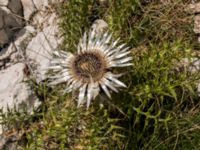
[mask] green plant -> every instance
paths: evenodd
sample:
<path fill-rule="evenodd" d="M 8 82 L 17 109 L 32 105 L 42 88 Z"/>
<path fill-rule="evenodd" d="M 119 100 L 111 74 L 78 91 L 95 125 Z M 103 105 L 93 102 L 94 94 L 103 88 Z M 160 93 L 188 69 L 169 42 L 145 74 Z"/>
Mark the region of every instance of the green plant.
<path fill-rule="evenodd" d="M 112 93 L 112 100 L 105 100 L 100 108 L 97 100 L 87 112 L 82 108 L 76 109 L 75 98 L 73 95 L 64 95 L 59 91 L 65 87 L 48 88 L 46 84 L 35 84 L 35 81 L 31 84 L 39 98 L 43 101 L 42 106 L 36 111 L 32 115 L 18 112 L 9 112 L 7 115 L 2 113 L 2 124 L 9 129 L 14 129 L 18 131 L 23 131 L 19 141 L 26 141 L 21 145 L 21 149 L 110 149 L 120 149 L 135 150 L 140 149 L 144 150 L 149 149 L 189 149 L 200 149 L 199 132 L 199 97 L 197 91 L 197 85 L 199 82 L 200 76 L 199 72 L 192 72 L 191 68 L 194 58 L 200 59 L 196 51 L 200 48 L 195 41 L 195 36 L 192 31 L 192 16 L 183 11 L 190 1 L 182 0 L 164 2 L 153 0 L 148 2 L 144 0 L 125 0 L 121 1 L 109 0 L 106 1 L 72 0 L 65 2 L 58 10 L 60 17 L 60 26 L 64 41 L 62 48 L 67 51 L 76 51 L 76 46 L 84 31 L 88 30 L 94 21 L 99 18 L 107 21 L 109 30 L 116 37 L 121 37 L 122 42 L 128 43 L 132 52 L 133 60 L 133 66 L 123 70 L 126 74 L 120 79 L 128 85 L 128 88 L 122 90 L 118 93 Z"/>
<path fill-rule="evenodd" d="M 67 36 L 64 36 L 64 40 L 62 48 L 65 49 L 67 49 L 69 51 L 76 51 L 77 45 L 81 36 L 82 36 L 85 31 L 87 31 L 92 24 L 95 19 L 100 18 L 98 17 L 102 14 L 101 13 L 97 11 L 100 10 L 96 8 L 100 5 L 99 4 L 98 1 L 92 0 L 86 0 L 82 1 L 78 0 L 72 0 L 74 1 L 66 2 L 61 6 L 58 6 L 62 8 L 60 9 L 59 7 L 58 11 L 61 17 L 60 16 L 61 21 L 60 23 L 61 29 L 61 33 L 62 33 Z"/>
<path fill-rule="evenodd" d="M 182 60 L 186 59 L 190 60 L 191 56 L 191 50 L 184 45 L 183 46 L 180 42 L 176 42 L 172 44 L 164 44 L 162 47 L 158 46 L 152 45 L 147 49 L 143 47 L 142 49 L 133 50 L 134 52 L 134 67 L 130 75 L 130 85 L 128 90 L 127 90 L 130 96 L 128 97 L 129 101 L 126 102 L 131 122 L 133 133 L 134 145 L 139 144 L 139 147 L 136 147 L 136 149 L 141 148 L 140 146 L 145 146 L 145 143 L 149 141 L 152 136 L 160 130 L 161 128 L 166 130 L 161 132 L 168 134 L 169 130 L 170 122 L 177 118 L 182 114 L 186 113 L 191 109 L 198 103 L 197 86 L 200 77 L 198 72 L 194 73 L 189 72 L 189 63 L 187 67 L 183 67 Z"/>

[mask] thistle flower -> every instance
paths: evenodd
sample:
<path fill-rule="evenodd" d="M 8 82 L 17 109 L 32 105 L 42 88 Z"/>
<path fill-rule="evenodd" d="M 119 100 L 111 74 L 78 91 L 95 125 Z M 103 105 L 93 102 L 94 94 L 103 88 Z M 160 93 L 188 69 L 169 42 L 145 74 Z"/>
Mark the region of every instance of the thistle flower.
<path fill-rule="evenodd" d="M 121 74 L 115 74 L 111 72 L 114 67 L 125 67 L 133 64 L 129 62 L 133 59 L 129 56 L 130 52 L 129 48 L 122 44 L 117 47 L 119 39 L 113 42 L 111 40 L 112 35 L 107 32 L 100 35 L 95 33 L 95 30 L 89 31 L 89 34 L 85 33 L 83 37 L 80 41 L 77 48 L 77 53 L 73 54 L 69 52 L 63 51 L 54 51 L 55 56 L 52 60 L 47 70 L 52 70 L 55 75 L 49 77 L 50 81 L 49 85 L 55 85 L 65 83 L 67 88 L 63 91 L 66 92 L 79 91 L 78 100 L 78 106 L 86 102 L 88 108 L 92 100 L 99 94 L 100 90 L 103 90 L 108 97 L 111 98 L 111 93 L 110 95 L 109 89 L 113 91 L 118 92 L 118 87 L 127 87 L 124 83 L 118 80 Z"/>

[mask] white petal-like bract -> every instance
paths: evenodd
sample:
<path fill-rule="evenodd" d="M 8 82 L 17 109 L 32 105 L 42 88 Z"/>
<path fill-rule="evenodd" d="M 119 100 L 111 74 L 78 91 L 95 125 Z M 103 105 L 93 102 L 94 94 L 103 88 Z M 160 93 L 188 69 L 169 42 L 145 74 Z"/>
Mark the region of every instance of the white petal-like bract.
<path fill-rule="evenodd" d="M 88 33 L 85 32 L 82 39 L 81 38 L 77 47 L 77 51 L 75 55 L 69 52 L 63 51 L 55 51 L 54 56 L 47 70 L 51 70 L 53 74 L 49 74 L 49 85 L 54 86 L 58 84 L 66 84 L 65 92 L 79 91 L 78 98 L 78 106 L 82 105 L 82 104 L 86 103 L 88 109 L 90 105 L 92 100 L 94 100 L 101 90 L 105 92 L 105 94 L 111 99 L 111 94 L 109 90 L 117 92 L 119 87 L 126 87 L 126 85 L 117 78 L 121 76 L 121 74 L 113 74 L 112 72 L 113 68 L 120 67 L 124 67 L 132 65 L 131 61 L 132 57 L 129 54 L 131 53 L 128 47 L 124 44 L 119 45 L 119 37 L 116 41 L 112 41 L 112 35 L 107 32 L 103 34 L 98 34 L 93 30 Z"/>

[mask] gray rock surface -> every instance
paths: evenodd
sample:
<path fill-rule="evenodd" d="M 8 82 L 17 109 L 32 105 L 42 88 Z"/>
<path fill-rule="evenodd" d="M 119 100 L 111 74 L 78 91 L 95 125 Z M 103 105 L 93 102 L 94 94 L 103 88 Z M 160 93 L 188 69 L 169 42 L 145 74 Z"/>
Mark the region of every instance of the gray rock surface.
<path fill-rule="evenodd" d="M 18 63 L 4 70 L 0 71 L 0 77 L 1 81 L 0 88 L 0 108 L 2 108 L 5 113 L 9 107 L 10 109 L 14 108 L 16 105 L 16 108 L 20 110 L 21 109 L 24 107 L 27 107 L 29 111 L 30 110 L 34 107 L 37 107 L 40 103 L 36 97 L 35 97 L 33 92 L 28 85 L 24 82 L 25 76 L 24 74 L 25 64 L 22 63 Z"/>
<path fill-rule="evenodd" d="M 106 29 L 107 31 L 108 25 L 105 21 L 101 19 L 97 19 L 97 21 L 96 19 L 92 26 L 92 28 L 96 30 L 96 32 L 103 33 Z"/>
<path fill-rule="evenodd" d="M 36 12 L 37 9 L 36 9 L 35 5 L 32 0 L 21 0 L 23 8 L 23 14 L 25 19 L 28 20 L 30 19 L 32 15 Z"/>
<path fill-rule="evenodd" d="M 3 49 L 0 53 L 0 62 L 2 62 L 3 66 L 0 66 L 1 67 L 5 67 L 5 66 L 7 62 L 7 60 L 9 60 L 11 55 L 16 52 L 16 49 L 14 45 L 13 44 L 12 42 L 8 47 Z"/>
<path fill-rule="evenodd" d="M 191 4 L 190 4 L 188 8 L 188 12 L 192 14 L 195 14 L 194 19 L 194 27 L 193 31 L 197 34 L 200 34 L 200 2 L 196 3 L 198 2 Z M 190 66 L 191 71 L 195 72 L 198 71 L 199 73 L 200 69 L 200 62 L 199 58 L 195 58 L 193 63 L 192 64 L 191 68 Z M 197 88 L 198 94 L 200 97 L 200 84 L 199 82 Z M 200 45 L 200 37 L 198 37 L 198 41 Z"/>
<path fill-rule="evenodd" d="M 0 36 L 1 34 L 0 39 L 0 45 L 2 45 L 6 43 L 8 43 L 9 39 L 8 35 L 6 34 L 6 30 L 5 29 L 1 29 L 0 32 Z"/>
<path fill-rule="evenodd" d="M 59 37 L 58 39 L 56 36 L 58 32 L 58 26 L 54 25 L 53 25 L 45 28 L 34 37 L 28 45 L 26 51 L 26 57 L 32 61 L 31 65 L 32 64 L 35 65 L 36 69 L 34 73 L 35 76 L 38 82 L 44 79 L 45 79 L 45 73 L 47 73 L 43 70 L 49 65 L 49 63 L 51 56 L 52 51 L 58 48 L 58 44 L 60 43 Z"/>
<path fill-rule="evenodd" d="M 1 0 L 0 3 L 0 5 L 5 6 L 7 6 L 9 2 L 9 0 Z"/>
<path fill-rule="evenodd" d="M 196 3 L 194 3 L 189 5 L 187 9 L 189 10 L 186 10 L 190 13 L 200 13 L 200 2 Z"/>
<path fill-rule="evenodd" d="M 8 107 L 11 111 L 15 107 L 18 111 L 25 107 L 30 114 L 33 108 L 37 108 L 41 103 L 34 92 L 28 83 L 23 81 L 25 81 L 32 77 L 36 78 L 38 82 L 45 78 L 45 73 L 43 70 L 49 63 L 50 54 L 53 50 L 58 48 L 58 46 L 62 39 L 57 37 L 58 30 L 57 21 L 57 17 L 55 13 L 52 13 L 52 8 L 50 5 L 61 1 L 63 0 L 0 0 L 0 107 L 5 113 Z M 10 139 L 1 138 L 0 141 L 0 149 L 5 149 L 6 146 L 10 150 L 16 148 L 15 141 L 9 145 Z M 0 134 L 7 129 L 2 126 L 0 126 Z M 27 68 L 30 74 L 26 72 Z"/>
<path fill-rule="evenodd" d="M 194 18 L 194 29 L 193 29 L 196 34 L 199 34 L 200 32 L 200 15 L 196 15 Z"/>
<path fill-rule="evenodd" d="M 33 0 L 33 2 L 38 10 L 43 10 L 43 12 L 46 8 L 47 7 L 51 6 L 50 5 L 63 2 L 65 0 Z"/>
<path fill-rule="evenodd" d="M 21 0 L 10 0 L 7 6 L 11 11 L 12 13 L 20 15 L 22 18 L 22 14 L 23 10 L 22 7 Z"/>
<path fill-rule="evenodd" d="M 9 42 L 9 41 L 17 31 L 19 31 L 23 26 L 22 11 L 23 10 L 22 8 L 21 1 L 19 0 L 12 0 L 6 5 L 8 6 L 0 6 L 0 25 L 1 35 L 3 35 L 0 39 L 0 45 L 3 45 Z M 3 1 L 1 0 L 3 2 L 4 0 Z"/>
<path fill-rule="evenodd" d="M 45 75 L 43 69 L 48 66 L 50 55 L 54 49 L 57 49 L 59 44 L 61 40 L 57 36 L 58 30 L 56 14 L 49 12 L 50 4 L 55 3 L 60 0 L 43 0 L 45 1 L 37 0 L 0 0 L 0 46 L 8 42 L 8 46 L 0 50 L 0 108 L 2 108 L 5 112 L 8 106 L 11 110 L 15 105 L 18 110 L 25 106 L 31 113 L 31 107 L 38 106 L 39 102 L 37 98 L 32 90 L 29 85 L 24 82 L 28 78 L 23 70 L 28 67 L 31 77 L 35 77 L 39 81 L 43 80 Z M 28 20 L 30 21 L 25 23 L 27 24 L 24 28 L 24 20 Z"/>
<path fill-rule="evenodd" d="M 1 10 L 0 13 L 0 29 L 3 28 L 4 23 L 3 18 L 3 14 Z"/>
<path fill-rule="evenodd" d="M 33 1 L 35 5 L 38 10 L 44 10 L 46 6 L 47 7 L 49 4 L 49 0 L 33 0 Z"/>
<path fill-rule="evenodd" d="M 30 26 L 27 26 L 25 27 L 17 33 L 16 38 L 16 40 L 9 45 L 9 46 L 5 48 L 0 51 L 0 68 L 3 67 L 7 67 L 18 62 L 25 62 L 25 58 L 23 56 L 24 52 L 25 54 L 25 49 L 28 43 L 33 35 L 35 31 L 35 29 L 34 28 Z M 6 61 L 9 60 L 9 62 Z"/>

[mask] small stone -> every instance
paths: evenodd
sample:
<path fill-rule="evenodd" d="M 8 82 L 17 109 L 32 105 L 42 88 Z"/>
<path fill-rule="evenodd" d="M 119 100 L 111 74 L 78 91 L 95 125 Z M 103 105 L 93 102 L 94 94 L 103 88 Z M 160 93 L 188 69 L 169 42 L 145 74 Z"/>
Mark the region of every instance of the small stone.
<path fill-rule="evenodd" d="M 193 73 L 196 73 L 200 71 L 200 59 L 196 57 L 191 57 L 193 58 L 188 59 L 190 58 L 186 58 L 182 59 L 181 63 L 179 67 L 183 67 L 188 69 L 186 70 Z"/>
<path fill-rule="evenodd" d="M 192 61 L 192 65 L 190 69 L 191 69 L 191 72 L 199 72 L 200 70 L 200 59 L 198 58 L 193 58 Z"/>
<path fill-rule="evenodd" d="M 197 34 L 199 34 L 200 32 L 200 15 L 196 15 L 194 18 L 194 27 L 193 31 Z"/>
<path fill-rule="evenodd" d="M 95 20 L 95 21 L 92 26 L 92 28 L 96 30 L 96 32 L 102 33 L 108 28 L 108 24 L 103 20 L 102 19 L 99 19 Z"/>
<path fill-rule="evenodd" d="M 193 13 L 200 13 L 200 3 L 192 3 L 194 4 L 190 4 L 187 9 L 187 12 L 195 14 Z"/>
<path fill-rule="evenodd" d="M 186 58 L 182 59 L 182 60 L 178 66 L 179 69 L 183 68 L 192 73 L 196 73 L 200 72 L 200 59 L 198 57 L 195 57 L 191 58 Z M 197 93 L 199 96 L 200 98 L 200 83 L 197 83 Z"/>
<path fill-rule="evenodd" d="M 200 45 L 200 37 L 198 37 L 198 42 Z"/>
<path fill-rule="evenodd" d="M 32 0 L 21 0 L 23 8 L 24 18 L 27 20 L 29 20 L 32 15 L 36 12 L 36 9 L 34 4 Z"/>

